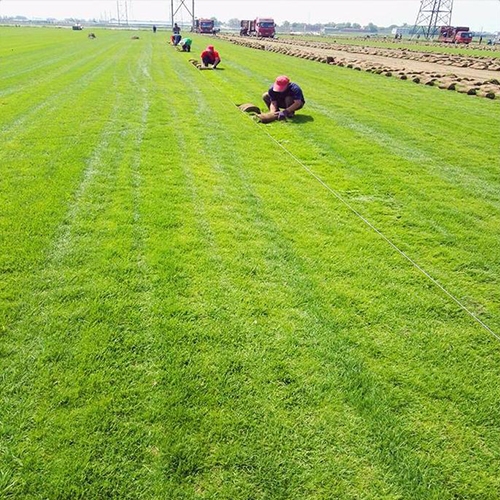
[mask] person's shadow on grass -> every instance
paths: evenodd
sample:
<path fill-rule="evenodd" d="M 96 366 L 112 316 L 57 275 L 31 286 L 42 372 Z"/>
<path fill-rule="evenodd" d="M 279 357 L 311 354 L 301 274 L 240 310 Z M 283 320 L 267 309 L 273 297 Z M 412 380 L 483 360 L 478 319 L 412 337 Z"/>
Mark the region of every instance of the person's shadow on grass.
<path fill-rule="evenodd" d="M 298 114 L 293 117 L 294 118 L 289 119 L 289 122 L 298 124 L 303 123 L 315 121 L 313 117 L 309 115 Z"/>

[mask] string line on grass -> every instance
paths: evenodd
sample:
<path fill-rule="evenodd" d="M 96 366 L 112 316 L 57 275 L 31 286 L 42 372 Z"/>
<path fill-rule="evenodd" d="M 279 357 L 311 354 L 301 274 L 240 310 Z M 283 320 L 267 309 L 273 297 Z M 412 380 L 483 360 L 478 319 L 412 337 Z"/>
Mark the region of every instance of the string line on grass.
<path fill-rule="evenodd" d="M 354 214 L 366 225 L 378 235 L 398 253 L 418 270 L 446 295 L 483 328 L 500 342 L 500 336 L 496 333 L 460 300 L 450 292 L 421 266 L 382 232 L 347 201 L 343 198 L 341 194 L 327 184 L 324 180 L 274 137 L 260 124 L 252 119 L 251 115 L 245 113 L 253 123 L 310 175 Z M 220 89 L 214 82 L 210 81 L 211 85 L 215 88 L 226 98 L 225 102 L 233 102 L 233 100 Z"/>
<path fill-rule="evenodd" d="M 397 252 L 410 263 L 462 309 L 468 314 L 480 325 L 500 342 L 500 336 L 496 333 L 472 311 L 432 276 L 406 253 L 367 219 L 337 192 L 324 181 L 313 171 L 277 140 L 266 130 L 264 130 L 267 136 L 285 152 L 309 174 L 315 179 L 328 191 L 332 194 L 364 223 L 384 240 Z"/>

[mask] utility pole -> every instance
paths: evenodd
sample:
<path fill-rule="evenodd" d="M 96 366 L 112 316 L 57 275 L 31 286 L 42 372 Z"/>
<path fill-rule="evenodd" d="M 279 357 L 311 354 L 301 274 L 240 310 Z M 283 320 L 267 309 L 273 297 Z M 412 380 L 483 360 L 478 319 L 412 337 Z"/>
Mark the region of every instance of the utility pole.
<path fill-rule="evenodd" d="M 422 36 L 426 39 L 431 38 L 437 34 L 439 26 L 450 26 L 453 6 L 453 0 L 421 0 L 421 5 L 413 30 L 413 37 L 418 37 Z"/>

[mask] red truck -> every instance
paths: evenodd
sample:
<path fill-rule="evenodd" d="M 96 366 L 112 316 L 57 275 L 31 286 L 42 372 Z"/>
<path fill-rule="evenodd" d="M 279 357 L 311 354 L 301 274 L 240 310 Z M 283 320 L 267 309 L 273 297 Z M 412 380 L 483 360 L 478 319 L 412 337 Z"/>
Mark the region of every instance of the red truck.
<path fill-rule="evenodd" d="M 195 29 L 196 33 L 207 34 L 212 34 L 214 31 L 214 20 L 210 19 L 196 19 L 195 22 Z"/>
<path fill-rule="evenodd" d="M 275 24 L 274 19 L 270 18 L 257 18 L 254 20 L 242 20 L 240 24 L 241 27 L 240 31 L 240 35 L 245 36 L 252 36 L 273 38 L 275 35 Z"/>
<path fill-rule="evenodd" d="M 469 44 L 472 40 L 474 34 L 470 31 L 469 27 L 463 27 L 441 26 L 438 41 L 440 42 L 460 44 Z"/>

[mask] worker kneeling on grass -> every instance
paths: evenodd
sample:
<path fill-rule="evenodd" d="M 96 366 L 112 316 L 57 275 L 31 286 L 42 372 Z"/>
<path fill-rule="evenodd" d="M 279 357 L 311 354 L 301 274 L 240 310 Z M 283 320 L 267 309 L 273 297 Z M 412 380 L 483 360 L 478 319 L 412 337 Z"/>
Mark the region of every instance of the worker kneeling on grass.
<path fill-rule="evenodd" d="M 217 66 L 221 61 L 219 54 L 215 49 L 213 45 L 209 45 L 201 54 L 202 67 L 206 68 L 212 65 L 212 69 L 216 69 Z"/>
<path fill-rule="evenodd" d="M 188 52 L 192 52 L 191 51 L 192 40 L 189 38 L 183 38 L 179 43 L 182 49 L 182 51 Z"/>
<path fill-rule="evenodd" d="M 287 76 L 283 75 L 277 77 L 274 83 L 263 96 L 263 99 L 270 111 L 277 113 L 279 120 L 283 120 L 289 117 L 293 117 L 295 112 L 303 107 L 305 103 L 304 95 L 300 87 L 295 83 L 291 82 Z"/>

